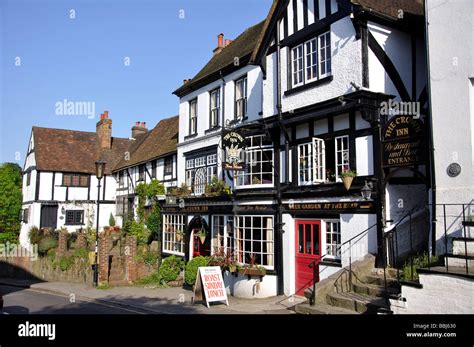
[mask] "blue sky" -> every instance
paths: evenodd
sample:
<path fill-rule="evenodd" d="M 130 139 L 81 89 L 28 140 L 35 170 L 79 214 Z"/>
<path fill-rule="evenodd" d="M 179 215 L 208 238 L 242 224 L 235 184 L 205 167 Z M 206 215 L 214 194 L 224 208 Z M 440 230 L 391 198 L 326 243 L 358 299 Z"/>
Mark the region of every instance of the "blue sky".
<path fill-rule="evenodd" d="M 183 79 L 193 77 L 210 58 L 217 43 L 217 35 L 222 31 L 226 38 L 233 39 L 248 27 L 264 19 L 271 5 L 272 0 L 14 0 L 0 0 L 0 162 L 17 162 L 22 167 L 32 125 L 36 126 L 93 131 L 101 112 L 108 110 L 113 122 L 113 136 L 129 138 L 131 126 L 137 121 L 145 121 L 150 129 L 161 119 L 177 114 L 179 99 L 170 93 L 182 84 Z M 65 100 L 75 102 L 85 101 L 95 105 L 95 116 L 57 114 L 57 103 Z"/>

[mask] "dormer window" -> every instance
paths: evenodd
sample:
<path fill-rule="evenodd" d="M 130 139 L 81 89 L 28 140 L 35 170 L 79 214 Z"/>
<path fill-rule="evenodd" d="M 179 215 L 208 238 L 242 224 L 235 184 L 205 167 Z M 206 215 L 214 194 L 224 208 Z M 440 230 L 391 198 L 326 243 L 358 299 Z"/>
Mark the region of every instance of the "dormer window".
<path fill-rule="evenodd" d="M 330 32 L 326 32 L 291 49 L 291 87 L 294 88 L 327 77 L 331 75 L 331 49 Z"/>
<path fill-rule="evenodd" d="M 235 81 L 235 119 L 237 120 L 245 118 L 247 114 L 247 77 L 245 76 Z"/>

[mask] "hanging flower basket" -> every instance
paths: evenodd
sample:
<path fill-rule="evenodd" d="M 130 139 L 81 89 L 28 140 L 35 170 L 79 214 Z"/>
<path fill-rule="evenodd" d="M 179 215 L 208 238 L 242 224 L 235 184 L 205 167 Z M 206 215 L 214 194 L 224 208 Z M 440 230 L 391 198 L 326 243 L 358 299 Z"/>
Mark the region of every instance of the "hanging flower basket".
<path fill-rule="evenodd" d="M 344 170 L 340 175 L 340 177 L 343 182 L 344 186 L 347 189 L 345 190 L 349 190 L 352 184 L 354 177 L 358 176 L 357 175 L 357 173 L 353 170 Z"/>
<path fill-rule="evenodd" d="M 205 230 L 202 229 L 195 235 L 198 236 L 202 244 L 204 244 L 205 241 L 207 237 L 207 232 L 206 234 Z"/>
<path fill-rule="evenodd" d="M 353 177 L 347 176 L 345 177 L 342 178 L 342 179 L 344 186 L 347 189 L 345 190 L 349 190 L 351 186 L 353 181 Z"/>

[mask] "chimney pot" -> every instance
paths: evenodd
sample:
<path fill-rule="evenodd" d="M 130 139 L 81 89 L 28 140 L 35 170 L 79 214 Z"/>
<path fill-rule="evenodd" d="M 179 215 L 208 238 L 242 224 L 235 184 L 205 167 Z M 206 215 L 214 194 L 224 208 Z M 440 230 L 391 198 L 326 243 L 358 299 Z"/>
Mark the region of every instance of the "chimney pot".
<path fill-rule="evenodd" d="M 142 122 L 142 126 L 145 127 L 146 127 L 146 122 Z"/>
<path fill-rule="evenodd" d="M 98 123 L 97 121 L 96 128 L 96 133 L 98 137 L 99 141 L 99 145 L 101 149 L 110 149 L 111 147 L 112 124 L 112 120 L 108 118 L 108 111 L 106 111 L 100 115 L 100 119 Z"/>
<path fill-rule="evenodd" d="M 224 34 L 222 33 L 221 32 L 218 36 L 218 43 L 217 47 L 219 48 L 223 47 L 223 42 Z"/>
<path fill-rule="evenodd" d="M 233 41 L 229 39 L 225 39 L 224 43 L 224 47 L 226 47 Z"/>
<path fill-rule="evenodd" d="M 108 119 L 108 111 L 104 111 L 104 115 L 103 113 L 105 119 Z"/>

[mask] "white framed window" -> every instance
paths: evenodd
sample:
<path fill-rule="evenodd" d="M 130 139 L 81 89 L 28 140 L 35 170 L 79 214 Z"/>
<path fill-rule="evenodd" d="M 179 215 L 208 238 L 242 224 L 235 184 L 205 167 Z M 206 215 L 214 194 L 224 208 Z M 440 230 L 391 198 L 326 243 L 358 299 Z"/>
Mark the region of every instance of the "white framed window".
<path fill-rule="evenodd" d="M 195 161 L 194 166 L 197 167 L 205 166 L 206 164 L 206 158 L 204 155 L 203 157 L 199 157 L 195 159 Z"/>
<path fill-rule="evenodd" d="M 212 215 L 212 235 L 211 250 L 212 254 L 224 251 L 225 253 L 230 255 L 233 254 L 232 242 L 233 238 L 232 228 L 233 222 L 233 216 L 219 215 Z"/>
<path fill-rule="evenodd" d="M 207 158 L 207 165 L 210 165 L 217 164 L 217 154 L 211 154 L 213 155 L 208 155 Z"/>
<path fill-rule="evenodd" d="M 195 158 L 186 160 L 186 185 L 191 188 L 192 193 L 196 195 L 201 195 L 205 193 L 205 189 L 206 185 L 210 183 L 213 177 L 217 177 L 217 154 L 207 154 L 203 153 L 203 154 Z"/>
<path fill-rule="evenodd" d="M 331 73 L 331 49 L 330 36 L 330 32 L 328 32 L 323 34 L 318 37 L 319 45 L 319 78 L 323 78 L 329 76 Z"/>
<path fill-rule="evenodd" d="M 318 79 L 318 55 L 317 48 L 318 42 L 316 38 L 305 43 L 306 65 L 305 63 L 306 77 L 306 82 L 309 82 Z"/>
<path fill-rule="evenodd" d="M 348 134 L 343 136 L 335 137 L 335 150 L 336 180 L 341 181 L 339 175 L 344 171 L 349 170 L 349 138 Z"/>
<path fill-rule="evenodd" d="M 340 247 L 341 243 L 341 235 L 340 222 L 337 220 L 326 220 L 326 253 L 328 257 L 331 257 L 336 259 L 340 259 L 341 257 Z"/>
<path fill-rule="evenodd" d="M 163 252 L 167 253 L 180 255 L 184 255 L 184 233 L 186 226 L 186 215 L 181 215 L 163 214 Z"/>
<path fill-rule="evenodd" d="M 196 99 L 189 101 L 189 135 L 191 135 L 196 134 L 197 130 L 197 99 Z"/>
<path fill-rule="evenodd" d="M 246 117 L 247 113 L 247 77 L 245 76 L 235 81 L 235 119 L 241 119 Z"/>
<path fill-rule="evenodd" d="M 331 75 L 332 71 L 331 66 L 331 36 L 329 31 L 328 31 L 291 49 L 291 87 L 294 88 L 316 80 L 318 80 Z"/>
<path fill-rule="evenodd" d="M 325 153 L 325 145 L 324 140 L 317 138 L 313 138 L 312 142 L 299 145 L 298 148 L 298 185 L 305 185 L 325 182 L 326 178 Z"/>
<path fill-rule="evenodd" d="M 299 45 L 299 46 L 293 48 L 292 51 L 292 86 L 295 87 L 299 86 L 303 84 L 304 84 L 303 71 L 303 45 Z"/>
<path fill-rule="evenodd" d="M 274 155 L 272 142 L 267 140 L 264 135 L 259 135 L 247 138 L 248 146 L 245 153 L 246 159 L 246 169 L 237 173 L 235 177 L 237 187 L 269 186 L 273 186 L 274 169 L 273 167 Z"/>
<path fill-rule="evenodd" d="M 274 253 L 273 216 L 238 215 L 235 219 L 235 225 L 234 236 L 232 240 L 233 244 L 233 252 L 236 262 L 243 264 L 249 264 L 253 261 L 257 264 L 270 269 L 274 268 Z"/>
<path fill-rule="evenodd" d="M 210 118 L 209 127 L 211 128 L 215 127 L 219 125 L 220 103 L 220 89 L 216 89 L 210 92 Z"/>

